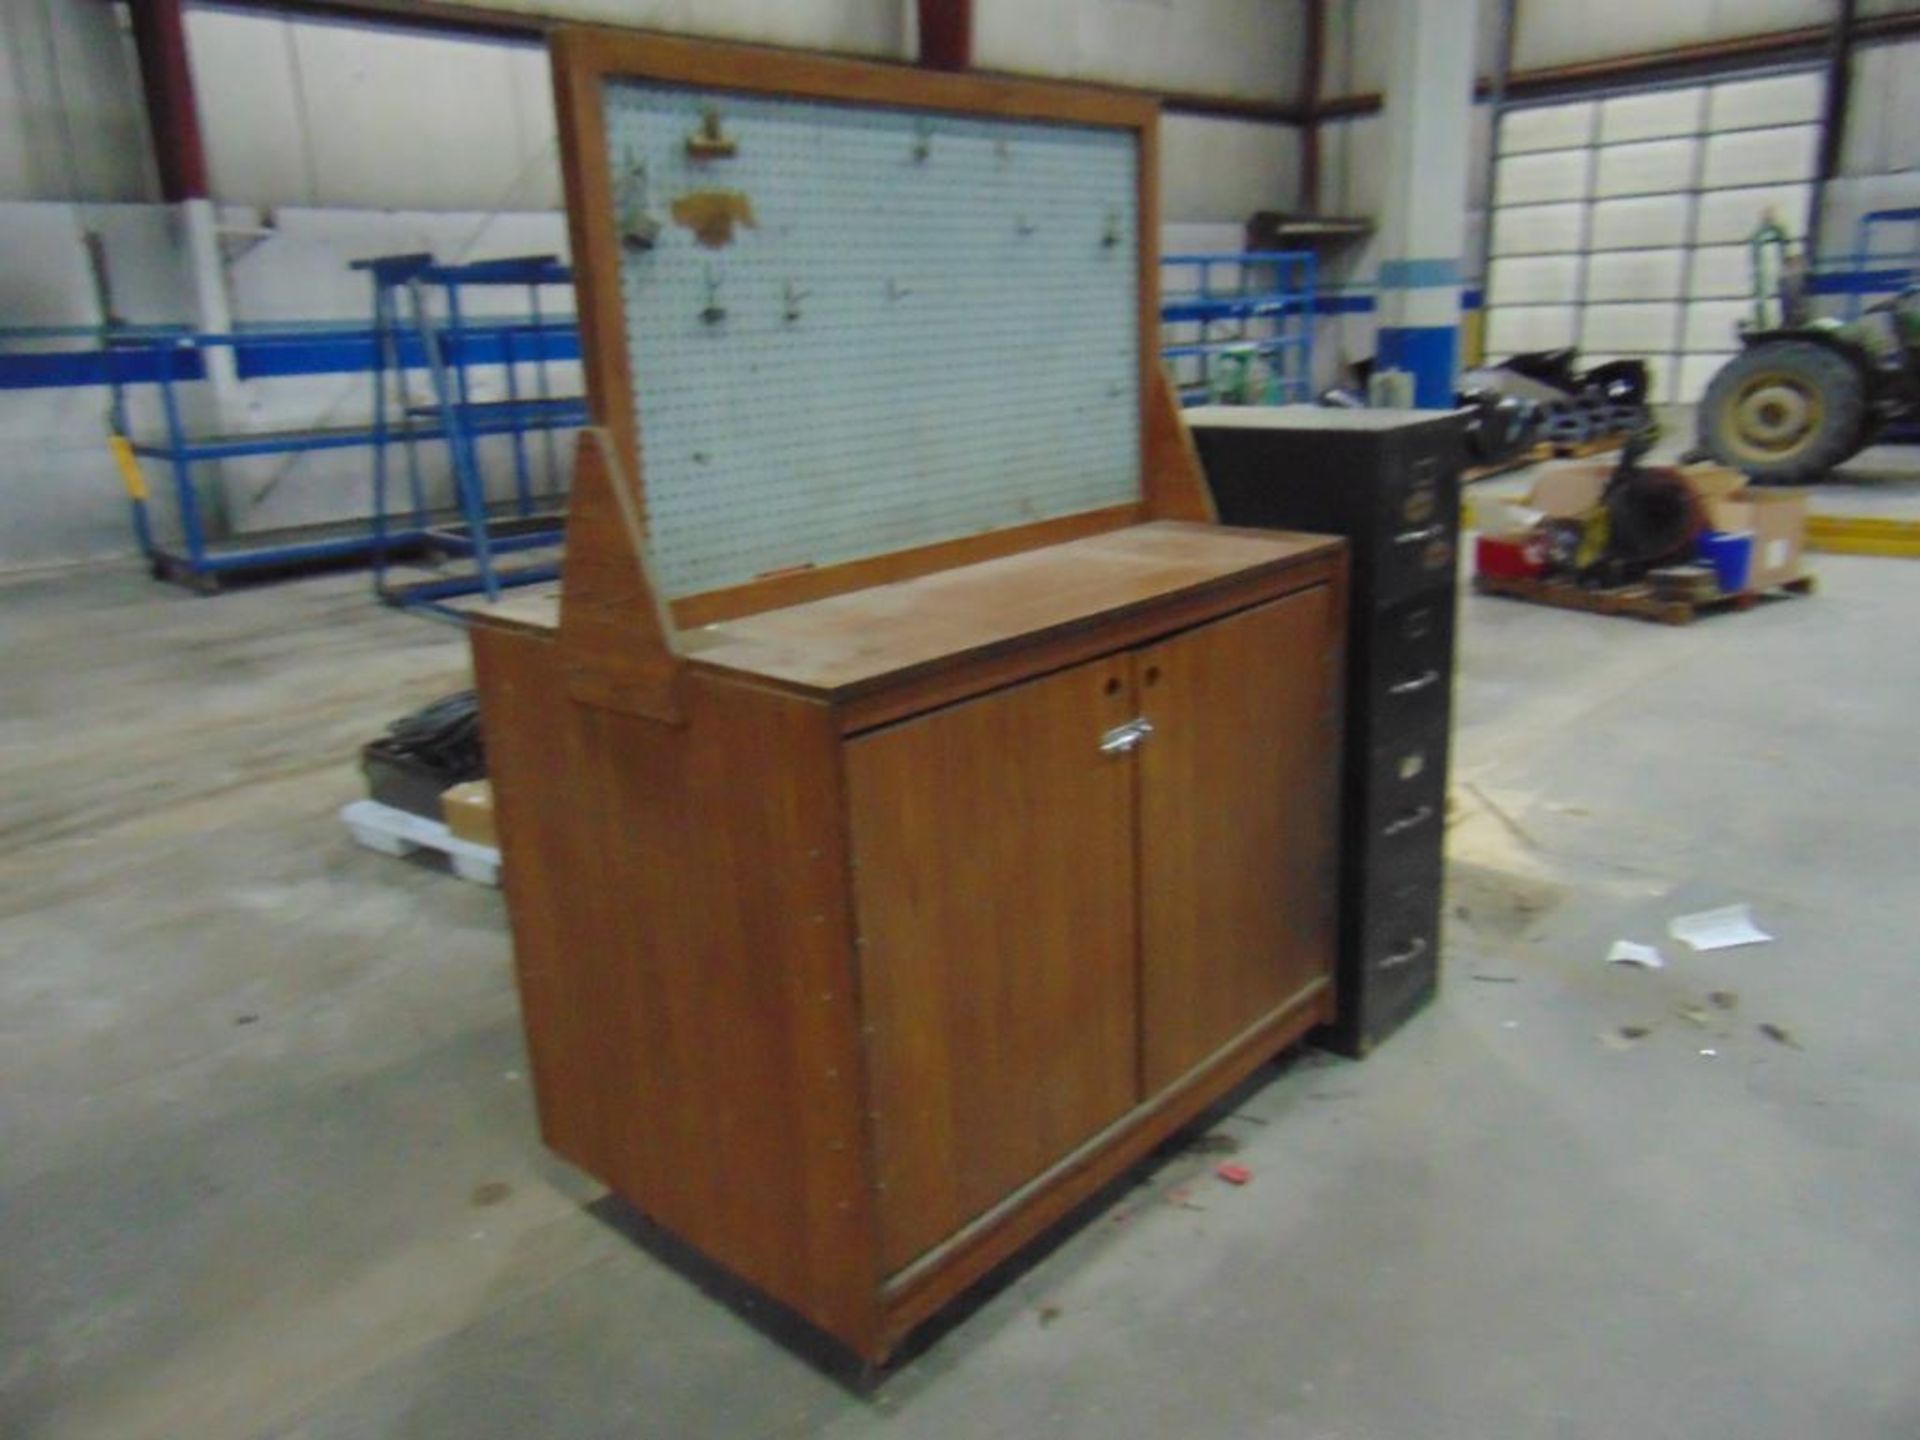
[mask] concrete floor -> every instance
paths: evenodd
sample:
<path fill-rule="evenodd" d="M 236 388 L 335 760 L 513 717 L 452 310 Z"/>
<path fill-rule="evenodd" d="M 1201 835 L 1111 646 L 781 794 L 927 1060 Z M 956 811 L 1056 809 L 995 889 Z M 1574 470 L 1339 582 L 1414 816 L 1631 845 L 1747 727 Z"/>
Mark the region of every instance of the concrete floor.
<path fill-rule="evenodd" d="M 1177 1153 L 870 1396 L 858 1396 L 715 1303 L 588 1208 L 597 1191 L 543 1154 L 535 1134 L 498 895 L 350 845 L 333 812 L 357 793 L 352 748 L 399 711 L 463 681 L 460 638 L 369 604 L 362 580 L 330 577 L 205 601 L 112 569 L 0 586 L 6 684 L 0 731 L 0 1433 L 8 1437 L 410 1437 L 1266 1437 L 1339 1440 L 1920 1436 L 1920 1063 L 1913 969 L 1920 900 L 1913 868 L 1920 564 L 1825 559 L 1820 594 L 1677 631 L 1472 597 L 1466 602 L 1446 986 L 1439 1004 L 1363 1065 L 1312 1054 L 1282 1067 L 1220 1127 L 1256 1175 L 1244 1189 L 1215 1181 L 1210 1157 Z M 1672 914 L 1747 899 L 1777 941 L 1639 972 L 1601 963 L 1614 937 L 1659 941 Z"/>

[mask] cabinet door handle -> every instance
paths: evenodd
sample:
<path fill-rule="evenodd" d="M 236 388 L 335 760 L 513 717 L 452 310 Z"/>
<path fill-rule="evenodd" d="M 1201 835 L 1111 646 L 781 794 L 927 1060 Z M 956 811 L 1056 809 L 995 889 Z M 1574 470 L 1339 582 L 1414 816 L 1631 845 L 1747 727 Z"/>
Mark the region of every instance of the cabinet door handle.
<path fill-rule="evenodd" d="M 1392 952 L 1378 960 L 1375 966 L 1376 970 L 1385 971 L 1413 962 L 1425 954 L 1429 942 L 1423 937 L 1416 937 L 1401 949 Z"/>
<path fill-rule="evenodd" d="M 1440 678 L 1439 671 L 1430 669 L 1418 677 L 1391 685 L 1388 694 L 1396 696 L 1403 696 L 1417 693 L 1437 683 Z"/>
<path fill-rule="evenodd" d="M 1446 527 L 1439 522 L 1425 527 L 1401 531 L 1393 537 L 1394 543 L 1400 545 L 1414 545 L 1441 538 L 1446 534 Z"/>
<path fill-rule="evenodd" d="M 1138 746 L 1154 729 L 1152 723 L 1144 718 L 1140 718 L 1114 727 L 1105 732 L 1099 741 L 1099 750 L 1105 754 L 1116 754 L 1129 752 Z"/>
<path fill-rule="evenodd" d="M 1417 827 L 1429 820 L 1434 814 L 1433 806 L 1423 804 L 1413 811 L 1407 813 L 1387 823 L 1382 830 L 1382 836 L 1394 836 Z"/>

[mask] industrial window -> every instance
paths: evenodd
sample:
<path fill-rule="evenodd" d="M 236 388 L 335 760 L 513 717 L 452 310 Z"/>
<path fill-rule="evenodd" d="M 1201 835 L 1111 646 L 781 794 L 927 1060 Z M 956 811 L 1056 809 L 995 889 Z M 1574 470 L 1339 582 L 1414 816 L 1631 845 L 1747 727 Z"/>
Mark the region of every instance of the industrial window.
<path fill-rule="evenodd" d="M 1797 237 L 1804 226 L 1816 158 L 1823 82 L 1818 70 L 1796 70 L 1734 80 L 1508 110 L 1500 121 L 1489 245 L 1487 352 L 1493 360 L 1520 351 L 1578 345 L 1587 364 L 1629 355 L 1650 361 L 1655 402 L 1695 403 L 1716 369 L 1737 349 L 1736 322 L 1750 310 L 1748 237 L 1770 211 Z"/>

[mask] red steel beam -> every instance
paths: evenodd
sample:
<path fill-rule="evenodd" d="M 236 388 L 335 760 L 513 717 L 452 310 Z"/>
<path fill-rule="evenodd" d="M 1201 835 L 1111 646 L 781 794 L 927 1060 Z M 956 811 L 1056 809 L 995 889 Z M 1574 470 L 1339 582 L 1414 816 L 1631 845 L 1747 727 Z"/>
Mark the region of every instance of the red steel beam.
<path fill-rule="evenodd" d="M 1319 106 L 1323 82 L 1326 9 L 1326 0 L 1304 0 L 1306 21 L 1299 96 L 1300 104 L 1307 117 L 1300 127 L 1300 209 L 1309 214 L 1318 214 L 1320 210 L 1321 166 L 1321 144 Z"/>
<path fill-rule="evenodd" d="M 918 64 L 924 68 L 945 71 L 965 71 L 972 65 L 973 19 L 972 0 L 918 0 Z"/>
<path fill-rule="evenodd" d="M 162 198 L 170 203 L 209 196 L 208 172 L 185 39 L 182 0 L 131 0 L 130 14 Z"/>

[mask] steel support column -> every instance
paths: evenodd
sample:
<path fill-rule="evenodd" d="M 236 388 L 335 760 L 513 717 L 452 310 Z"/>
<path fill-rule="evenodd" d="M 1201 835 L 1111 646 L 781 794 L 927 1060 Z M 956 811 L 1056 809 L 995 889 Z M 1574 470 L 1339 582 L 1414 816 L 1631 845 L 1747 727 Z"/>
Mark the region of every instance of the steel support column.
<path fill-rule="evenodd" d="M 1388 11 L 1389 47 L 1384 123 L 1387 131 L 1387 178 L 1379 226 L 1377 370 L 1401 370 L 1412 375 L 1415 405 L 1425 409 L 1452 406 L 1459 353 L 1459 327 L 1469 153 L 1471 148 L 1476 10 L 1473 0 L 1401 0 Z"/>

